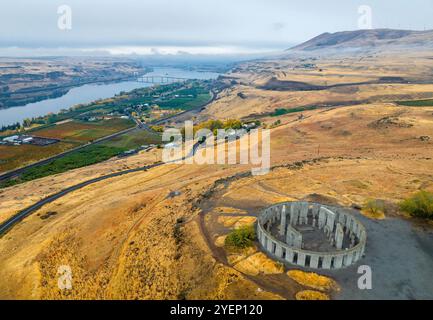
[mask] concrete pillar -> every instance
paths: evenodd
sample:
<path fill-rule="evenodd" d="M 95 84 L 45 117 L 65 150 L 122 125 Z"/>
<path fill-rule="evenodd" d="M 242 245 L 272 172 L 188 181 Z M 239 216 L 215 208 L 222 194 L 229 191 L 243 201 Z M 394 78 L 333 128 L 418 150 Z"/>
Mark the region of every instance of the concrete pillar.
<path fill-rule="evenodd" d="M 325 269 L 331 269 L 331 262 L 332 256 L 326 255 L 325 255 L 322 262 L 322 268 Z"/>
<path fill-rule="evenodd" d="M 337 225 L 335 235 L 335 245 L 337 249 L 337 250 L 341 250 L 343 245 L 344 233 L 342 226 L 340 223 L 337 223 Z"/>
<path fill-rule="evenodd" d="M 299 207 L 299 203 L 292 203 L 290 210 L 290 224 L 294 226 L 298 224 Z"/>
<path fill-rule="evenodd" d="M 286 247 L 286 251 L 285 260 L 289 262 L 289 263 L 293 263 L 294 253 L 292 249 Z"/>
<path fill-rule="evenodd" d="M 313 254 L 312 254 L 310 258 L 310 267 L 313 268 L 318 268 L 319 260 L 319 255 Z"/>
<path fill-rule="evenodd" d="M 340 210 L 338 213 L 339 213 L 338 217 L 338 221 L 343 227 L 345 224 L 346 217 L 345 213 Z"/>
<path fill-rule="evenodd" d="M 268 238 L 267 245 L 267 250 L 268 252 L 273 254 L 274 253 L 273 250 L 273 242 L 272 240 Z"/>
<path fill-rule="evenodd" d="M 298 235 L 294 237 L 292 244 L 294 248 L 298 248 L 301 249 L 302 247 L 302 243 L 303 243 L 302 239 L 302 235 Z"/>
<path fill-rule="evenodd" d="M 362 248 L 361 253 L 361 257 L 364 256 L 365 252 L 365 244 L 363 244 L 361 248 Z"/>
<path fill-rule="evenodd" d="M 319 212 L 319 216 L 318 225 L 319 229 L 321 229 L 325 226 L 326 222 L 327 211 L 329 211 L 326 208 L 322 207 L 321 208 Z"/>
<path fill-rule="evenodd" d="M 291 230 L 291 228 L 292 228 L 290 224 L 287 225 L 286 238 L 286 244 L 290 245 L 288 246 L 293 246 L 293 234 Z"/>
<path fill-rule="evenodd" d="M 263 245 L 264 240 L 265 236 L 259 224 L 260 235 L 259 240 L 259 242 Z"/>
<path fill-rule="evenodd" d="M 292 247 L 296 248 L 300 248 L 302 247 L 303 237 L 302 239 L 302 234 L 296 230 L 291 226 L 293 225 L 288 224 L 287 226 L 286 239 L 285 237 L 286 244 Z"/>
<path fill-rule="evenodd" d="M 318 217 L 320 208 L 321 206 L 318 204 L 313 204 L 312 211 L 312 216 L 316 218 Z"/>
<path fill-rule="evenodd" d="M 342 267 L 343 265 L 343 255 L 337 255 L 334 260 L 334 268 L 336 268 L 337 269 Z"/>
<path fill-rule="evenodd" d="M 281 236 L 284 236 L 286 231 L 286 207 L 287 206 L 283 205 L 281 213 L 281 219 L 280 230 L 279 232 Z"/>
<path fill-rule="evenodd" d="M 278 258 L 282 258 L 283 255 L 282 246 L 277 243 L 276 244 L 275 254 Z"/>
<path fill-rule="evenodd" d="M 356 238 L 355 234 L 352 233 L 350 237 L 350 248 L 354 247 L 356 243 Z"/>
<path fill-rule="evenodd" d="M 298 253 L 297 265 L 302 266 L 304 267 L 305 265 L 306 256 L 305 253 L 301 252 Z"/>
<path fill-rule="evenodd" d="M 274 224 L 276 220 L 276 214 L 277 212 L 276 207 L 273 207 L 272 209 L 272 213 L 271 218 L 272 224 Z"/>
<path fill-rule="evenodd" d="M 355 252 L 354 257 L 354 261 L 352 262 L 357 262 L 361 257 L 362 248 L 360 247 L 358 247 Z"/>
<path fill-rule="evenodd" d="M 344 256 L 343 263 L 345 267 L 346 265 L 346 267 L 351 265 L 352 263 L 353 258 L 353 254 L 354 253 L 350 252 L 348 253 Z"/>
<path fill-rule="evenodd" d="M 347 235 L 350 231 L 351 233 L 352 224 L 352 220 L 350 216 L 347 216 L 346 223 L 346 233 Z"/>
<path fill-rule="evenodd" d="M 356 235 L 358 232 L 358 223 L 354 220 L 353 222 L 352 229 L 351 229 L 354 234 Z"/>
<path fill-rule="evenodd" d="M 302 224 L 308 224 L 308 208 L 309 204 L 306 202 L 302 202 L 300 205 L 300 214 L 299 223 Z"/>
<path fill-rule="evenodd" d="M 330 236 L 331 235 L 331 231 L 329 227 L 327 226 L 329 225 L 325 225 L 323 229 L 324 234 L 328 237 L 328 241 Z"/>
<path fill-rule="evenodd" d="M 333 232 L 334 228 L 335 218 L 335 213 L 329 210 L 328 209 L 326 220 L 326 224 L 331 232 Z"/>

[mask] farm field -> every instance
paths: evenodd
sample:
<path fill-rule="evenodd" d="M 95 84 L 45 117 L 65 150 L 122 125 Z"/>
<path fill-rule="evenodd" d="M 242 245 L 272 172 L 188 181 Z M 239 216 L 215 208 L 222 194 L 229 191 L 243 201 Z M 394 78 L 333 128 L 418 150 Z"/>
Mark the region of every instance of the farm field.
<path fill-rule="evenodd" d="M 88 123 L 76 121 L 72 121 L 59 124 L 32 131 L 31 134 L 37 136 L 47 138 L 53 138 L 63 140 L 55 144 L 47 146 L 38 146 L 25 144 L 17 146 L 0 145 L 0 172 L 9 171 L 55 155 L 81 145 L 126 129 L 134 125 L 130 120 L 117 118 L 95 123 Z"/>
<path fill-rule="evenodd" d="M 193 97 L 184 97 L 174 98 L 170 100 L 158 102 L 159 107 L 163 109 L 174 109 L 189 110 L 200 106 L 204 104 L 208 101 L 209 101 L 211 97 L 209 93 L 201 93 Z"/>
<path fill-rule="evenodd" d="M 429 99 L 425 100 L 421 100 L 405 101 L 399 101 L 398 104 L 403 106 L 407 106 L 420 107 L 433 106 L 433 99 Z"/>
<path fill-rule="evenodd" d="M 119 147 L 128 149 L 132 149 L 137 148 L 143 145 L 154 144 L 161 144 L 161 137 L 157 133 L 153 134 L 146 130 L 135 130 L 126 135 L 122 135 L 111 139 L 100 144 L 109 147 Z"/>
<path fill-rule="evenodd" d="M 0 188 L 3 188 L 26 182 L 75 169 L 91 165 L 108 160 L 117 156 L 125 151 L 138 148 L 144 145 L 161 143 L 161 137 L 157 134 L 153 134 L 148 131 L 138 129 L 127 134 L 115 137 L 106 141 L 92 145 L 87 146 L 80 150 L 76 151 L 61 158 L 52 161 L 46 164 L 28 169 L 18 178 L 6 181 L 0 184 Z M 23 145 L 19 147 L 29 147 L 29 145 Z"/>
<path fill-rule="evenodd" d="M 97 139 L 126 129 L 133 126 L 133 123 L 128 119 L 123 119 L 115 118 L 113 119 L 105 120 L 98 122 L 83 122 L 75 120 L 68 122 L 33 131 L 32 134 L 42 137 L 53 138 L 81 143 L 90 142 Z"/>
<path fill-rule="evenodd" d="M 72 142 L 60 142 L 47 146 L 26 145 L 14 146 L 8 146 L 0 145 L 0 172 L 3 172 L 15 169 L 16 168 L 24 166 L 33 162 L 47 158 L 55 155 L 77 146 L 78 146 L 78 143 Z"/>
<path fill-rule="evenodd" d="M 56 159 L 46 164 L 27 169 L 19 178 L 13 179 L 0 183 L 0 188 L 6 187 L 33 180 L 56 174 L 65 172 L 74 169 L 90 165 L 107 160 L 114 157 L 122 152 L 126 151 L 126 148 L 116 147 L 111 147 L 99 145 L 91 145 L 79 150 L 58 159 Z"/>

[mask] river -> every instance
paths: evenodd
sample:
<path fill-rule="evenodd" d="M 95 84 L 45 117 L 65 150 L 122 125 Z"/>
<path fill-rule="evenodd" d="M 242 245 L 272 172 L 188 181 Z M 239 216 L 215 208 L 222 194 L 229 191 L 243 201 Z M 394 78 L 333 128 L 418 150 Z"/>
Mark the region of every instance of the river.
<path fill-rule="evenodd" d="M 5 109 L 0 109 L 0 126 L 9 125 L 17 122 L 21 123 L 24 119 L 34 117 L 43 116 L 49 113 L 56 113 L 63 109 L 67 109 L 77 104 L 85 104 L 100 99 L 109 98 L 123 91 L 130 91 L 134 89 L 152 86 L 153 85 L 134 81 L 122 81 L 122 82 L 99 84 L 88 84 L 72 88 L 64 95 L 60 97 L 27 104 L 23 106 L 18 106 Z M 146 74 L 146 76 L 165 76 L 194 79 L 214 79 L 218 77 L 219 73 L 193 71 L 177 68 L 164 68 L 154 68 L 154 71 Z"/>

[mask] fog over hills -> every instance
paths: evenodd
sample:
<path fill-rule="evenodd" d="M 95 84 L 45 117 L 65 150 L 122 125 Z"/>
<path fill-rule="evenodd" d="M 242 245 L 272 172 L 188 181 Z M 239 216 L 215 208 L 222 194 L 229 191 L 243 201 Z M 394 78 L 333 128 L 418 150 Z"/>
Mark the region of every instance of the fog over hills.
<path fill-rule="evenodd" d="M 433 30 L 423 31 L 384 29 L 373 29 L 371 30 L 364 30 L 348 31 L 332 33 L 324 33 L 299 45 L 289 49 L 288 51 L 303 51 L 330 50 L 359 49 L 357 50 L 384 49 L 394 50 L 417 47 L 426 49 L 433 48 Z"/>

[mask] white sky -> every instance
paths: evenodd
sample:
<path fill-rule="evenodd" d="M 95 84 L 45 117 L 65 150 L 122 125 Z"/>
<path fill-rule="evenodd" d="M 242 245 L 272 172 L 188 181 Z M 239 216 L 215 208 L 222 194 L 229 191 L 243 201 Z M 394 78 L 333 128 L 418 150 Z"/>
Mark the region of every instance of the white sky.
<path fill-rule="evenodd" d="M 0 0 L 0 54 L 7 55 L 30 50 L 36 54 L 41 53 L 70 51 L 76 53 L 96 50 L 109 52 L 113 54 L 126 53 L 134 53 L 141 54 L 186 52 L 191 53 L 243 53 L 282 50 L 322 33 L 358 29 L 358 6 L 363 5 L 370 5 L 373 13 L 373 28 L 433 29 L 433 0 L 248 0 L 61 0 Z M 72 10 L 72 30 L 64 31 L 57 28 L 57 7 L 64 4 L 69 5 Z"/>

